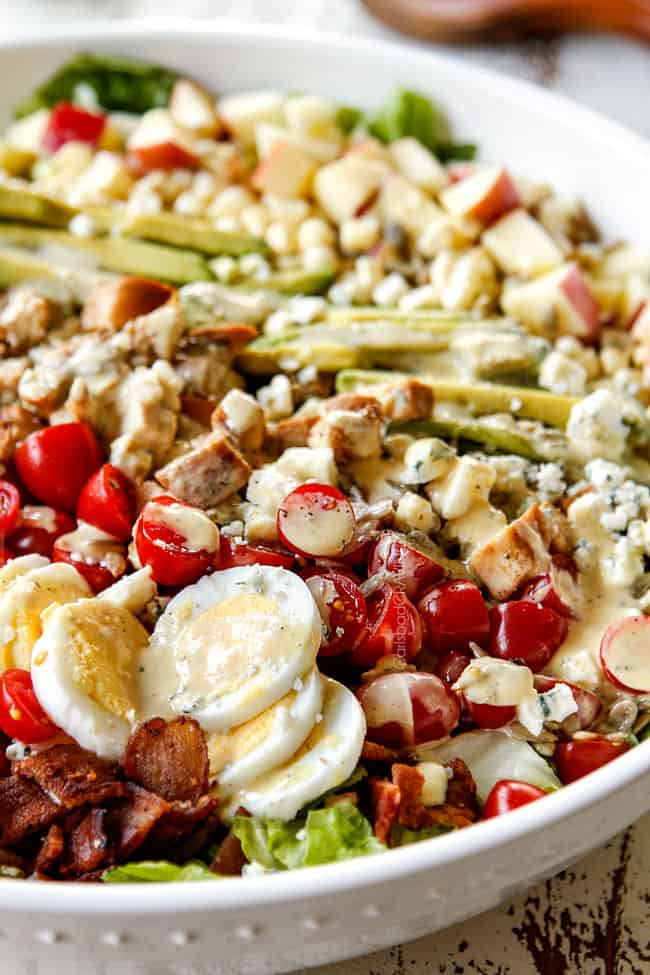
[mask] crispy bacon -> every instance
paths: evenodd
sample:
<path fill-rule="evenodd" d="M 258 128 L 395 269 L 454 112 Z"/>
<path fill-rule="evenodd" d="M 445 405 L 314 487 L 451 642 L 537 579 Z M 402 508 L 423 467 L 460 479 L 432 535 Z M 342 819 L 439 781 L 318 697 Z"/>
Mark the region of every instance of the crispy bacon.
<path fill-rule="evenodd" d="M 78 875 L 97 870 L 108 862 L 111 856 L 111 844 L 106 829 L 107 810 L 103 808 L 94 808 L 87 812 L 73 830 L 68 840 L 67 845 L 66 855 L 60 869 L 62 875 Z"/>
<path fill-rule="evenodd" d="M 179 717 L 167 722 L 161 718 L 154 718 L 138 727 L 128 742 L 123 763 L 126 776 L 146 789 L 170 801 L 188 801 L 195 802 L 208 791 L 209 762 L 205 734 L 196 721 L 186 717 Z"/>
<path fill-rule="evenodd" d="M 218 823 L 216 812 L 218 804 L 216 798 L 204 796 L 194 805 L 177 802 L 173 804 L 153 828 L 144 847 L 146 857 L 154 859 L 161 857 L 182 861 L 190 859 L 204 847 L 214 833 Z"/>
<path fill-rule="evenodd" d="M 390 764 L 399 760 L 399 751 L 371 741 L 367 739 L 364 742 L 361 756 L 364 761 Z"/>
<path fill-rule="evenodd" d="M 14 846 L 22 842 L 26 837 L 49 828 L 61 815 L 61 808 L 47 796 L 36 783 L 17 775 L 0 780 L 0 845 Z"/>
<path fill-rule="evenodd" d="M 33 780 L 42 790 L 65 810 L 71 810 L 87 804 L 100 805 L 109 799 L 124 796 L 126 792 L 126 785 L 119 776 L 119 768 L 72 744 L 58 745 L 14 763 L 14 770 L 21 778 Z"/>
<path fill-rule="evenodd" d="M 398 816 L 401 796 L 399 788 L 386 780 L 376 779 L 370 779 L 370 784 L 372 803 L 374 811 L 374 829 L 376 837 L 382 842 L 389 846 L 391 833 Z"/>
<path fill-rule="evenodd" d="M 54 824 L 50 828 L 44 839 L 40 850 L 36 858 L 34 865 L 34 873 L 46 875 L 51 874 L 57 866 L 63 854 L 65 846 L 65 837 L 62 829 L 60 825 Z"/>
<path fill-rule="evenodd" d="M 110 826 L 122 858 L 127 857 L 142 845 L 155 825 L 170 808 L 166 800 L 132 783 L 127 783 L 127 797 L 118 803 L 110 812 Z"/>
<path fill-rule="evenodd" d="M 240 840 L 231 829 L 219 847 L 217 853 L 212 862 L 209 868 L 215 873 L 226 876 L 237 876 L 241 875 L 243 868 L 248 861 L 243 851 Z"/>

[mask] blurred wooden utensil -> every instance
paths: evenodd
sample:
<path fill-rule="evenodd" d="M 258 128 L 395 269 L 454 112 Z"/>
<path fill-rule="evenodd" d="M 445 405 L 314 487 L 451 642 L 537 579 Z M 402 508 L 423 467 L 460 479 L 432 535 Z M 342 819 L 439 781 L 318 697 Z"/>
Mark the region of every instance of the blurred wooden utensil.
<path fill-rule="evenodd" d="M 631 33 L 650 41 L 650 0 L 364 0 L 369 9 L 392 27 L 420 38 L 450 42 L 463 42 L 491 38 L 501 38 L 523 33 L 550 33 L 581 30 L 609 31 Z"/>

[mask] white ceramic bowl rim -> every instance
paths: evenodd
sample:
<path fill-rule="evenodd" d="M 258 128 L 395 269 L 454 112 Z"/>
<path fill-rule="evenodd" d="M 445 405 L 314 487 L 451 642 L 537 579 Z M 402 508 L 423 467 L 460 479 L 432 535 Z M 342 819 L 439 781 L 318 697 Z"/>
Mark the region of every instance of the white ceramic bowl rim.
<path fill-rule="evenodd" d="M 0 904 L 4 911 L 56 914 L 121 915 L 154 915 L 196 910 L 240 909 L 311 898 L 381 883 L 457 861 L 465 861 L 529 833 L 531 838 L 554 822 L 572 817 L 632 784 L 650 770 L 650 745 L 644 744 L 582 780 L 507 815 L 421 843 L 346 862 L 274 874 L 203 883 L 146 885 L 146 897 L 142 885 L 42 884 L 0 880 Z M 309 47 L 322 56 L 333 48 L 391 56 L 406 51 L 409 59 L 442 61 L 447 71 L 494 90 L 513 102 L 535 107 L 536 112 L 551 115 L 570 113 L 575 126 L 592 136 L 595 128 L 604 142 L 616 140 L 650 166 L 650 144 L 618 123 L 555 94 L 435 51 L 377 39 L 360 40 L 328 33 L 241 22 L 160 18 L 149 20 L 94 21 L 87 26 L 72 25 L 2 36 L 0 50 L 42 46 L 49 48 L 72 43 L 89 48 L 112 38 L 126 39 L 147 34 L 155 61 L 155 37 L 212 35 L 216 37 L 257 38 L 271 46 L 289 41 Z"/>

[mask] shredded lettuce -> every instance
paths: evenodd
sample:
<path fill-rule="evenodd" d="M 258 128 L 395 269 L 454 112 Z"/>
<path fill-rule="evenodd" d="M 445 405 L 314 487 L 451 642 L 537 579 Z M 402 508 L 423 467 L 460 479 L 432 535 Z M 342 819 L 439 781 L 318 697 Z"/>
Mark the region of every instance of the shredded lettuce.
<path fill-rule="evenodd" d="M 27 100 L 19 104 L 14 113 L 15 117 L 21 118 L 42 108 L 49 108 L 61 101 L 77 101 L 79 90 L 93 90 L 98 106 L 108 111 L 118 111 L 141 114 L 152 108 L 166 106 L 178 74 L 166 68 L 125 57 L 88 54 L 80 54 L 64 65 L 38 88 Z"/>
<path fill-rule="evenodd" d="M 363 112 L 359 109 L 355 107 L 346 105 L 339 105 L 336 116 L 336 123 L 343 132 L 348 134 L 354 130 L 363 118 Z"/>
<path fill-rule="evenodd" d="M 142 861 L 129 863 L 105 872 L 102 878 L 103 882 L 109 883 L 191 882 L 223 879 L 209 869 L 203 862 L 193 861 L 181 866 L 165 861 Z"/>
<path fill-rule="evenodd" d="M 232 828 L 241 842 L 243 851 L 249 862 L 257 862 L 269 869 L 280 870 L 336 862 L 384 850 L 385 846 L 375 838 L 371 825 L 353 803 L 346 799 L 325 808 L 309 810 L 306 816 L 287 823 L 280 820 L 237 816 Z"/>
<path fill-rule="evenodd" d="M 414 137 L 434 153 L 438 145 L 450 143 L 450 132 L 448 123 L 441 109 L 430 99 L 419 93 L 399 88 L 377 112 L 366 119 L 367 130 L 382 142 L 389 143 L 404 137 Z"/>
<path fill-rule="evenodd" d="M 472 161 L 477 157 L 478 148 L 475 143 L 451 143 L 440 143 L 435 146 L 435 154 L 441 162 L 458 161 Z"/>

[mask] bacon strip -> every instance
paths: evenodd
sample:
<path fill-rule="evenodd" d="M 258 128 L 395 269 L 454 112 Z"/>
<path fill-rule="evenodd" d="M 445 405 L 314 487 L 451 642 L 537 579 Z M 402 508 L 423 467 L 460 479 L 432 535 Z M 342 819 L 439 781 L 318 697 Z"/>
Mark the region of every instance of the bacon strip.
<path fill-rule="evenodd" d="M 34 863 L 34 873 L 46 875 L 52 873 L 58 864 L 63 854 L 65 846 L 65 837 L 62 829 L 57 823 L 50 827 Z"/>
<path fill-rule="evenodd" d="M 68 841 L 65 860 L 61 866 L 61 875 L 78 875 L 94 871 L 105 865 L 109 861 L 111 854 L 111 846 L 109 837 L 106 831 L 107 810 L 102 808 L 94 808 L 87 813 L 73 830 Z"/>
<path fill-rule="evenodd" d="M 196 721 L 186 717 L 179 717 L 167 722 L 161 718 L 155 718 L 139 726 L 132 735 L 127 745 L 123 765 L 126 776 L 146 789 L 170 801 L 188 801 L 195 802 L 209 790 L 209 762 L 205 734 Z"/>
<path fill-rule="evenodd" d="M 20 843 L 27 837 L 42 830 L 47 830 L 61 815 L 61 808 L 49 798 L 36 783 L 16 775 L 0 780 L 0 845 L 14 846 Z"/>
<path fill-rule="evenodd" d="M 240 840 L 231 830 L 227 835 L 220 845 L 216 855 L 209 868 L 215 873 L 226 876 L 240 876 L 244 867 L 248 862 L 242 848 Z"/>
<path fill-rule="evenodd" d="M 14 764 L 14 771 L 22 778 L 31 779 L 64 810 L 71 810 L 87 804 L 99 805 L 109 799 L 124 796 L 126 792 L 126 785 L 118 776 L 118 767 L 103 761 L 76 745 L 62 744 L 30 756 Z"/>
<path fill-rule="evenodd" d="M 115 837 L 121 859 L 128 857 L 144 843 L 152 829 L 170 808 L 166 800 L 132 783 L 127 783 L 128 793 L 126 799 L 118 803 L 110 814 L 111 831 Z"/>

